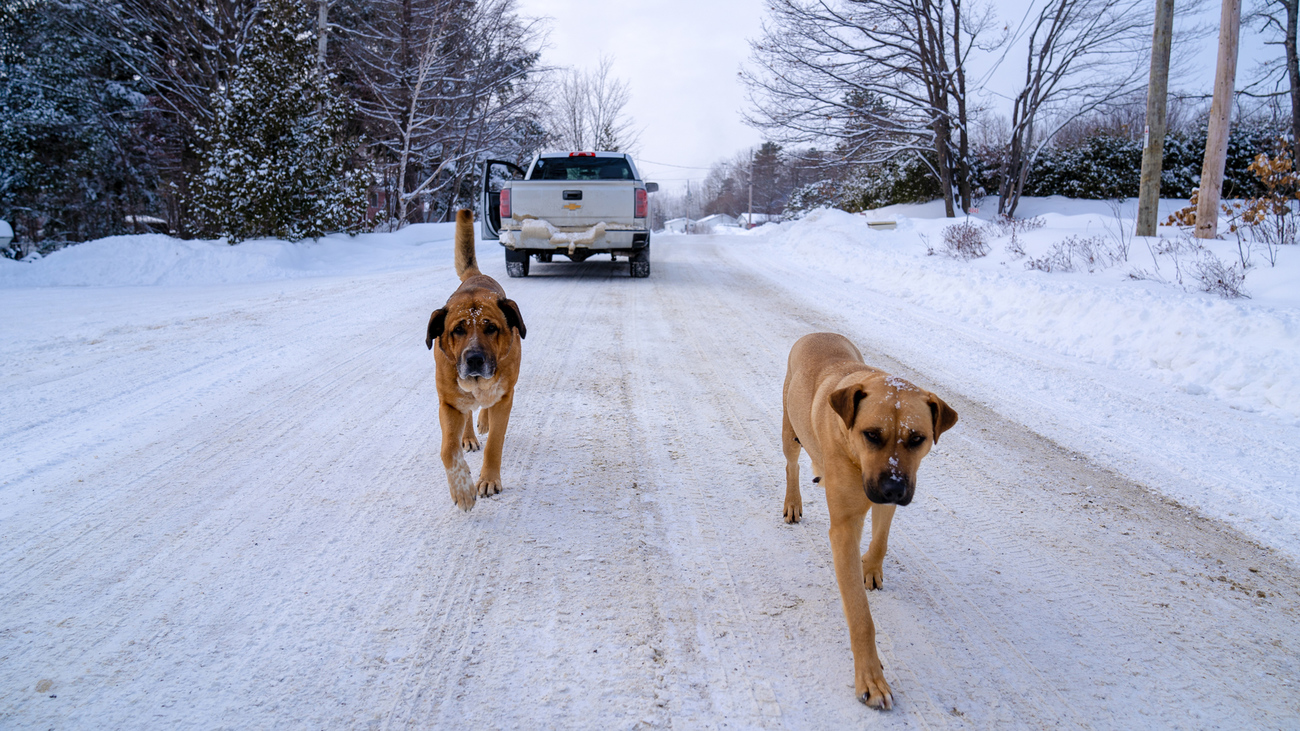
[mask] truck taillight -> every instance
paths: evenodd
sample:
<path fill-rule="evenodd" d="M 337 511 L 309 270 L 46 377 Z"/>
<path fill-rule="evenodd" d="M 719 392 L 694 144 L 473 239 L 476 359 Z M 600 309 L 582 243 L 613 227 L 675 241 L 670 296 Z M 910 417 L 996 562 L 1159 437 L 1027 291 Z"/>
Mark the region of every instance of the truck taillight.
<path fill-rule="evenodd" d="M 646 218 L 648 207 L 648 197 L 645 189 L 639 188 L 635 190 L 635 207 L 634 218 Z"/>
<path fill-rule="evenodd" d="M 511 205 L 510 194 L 511 190 L 508 188 L 503 188 L 500 193 L 499 213 L 502 220 L 511 218 Z"/>

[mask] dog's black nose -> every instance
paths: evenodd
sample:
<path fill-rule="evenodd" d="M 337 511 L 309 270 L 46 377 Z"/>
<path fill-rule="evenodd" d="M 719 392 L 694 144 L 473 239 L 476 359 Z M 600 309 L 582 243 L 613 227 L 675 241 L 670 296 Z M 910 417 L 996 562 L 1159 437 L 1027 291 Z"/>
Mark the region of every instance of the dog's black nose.
<path fill-rule="evenodd" d="M 902 500 L 906 496 L 907 488 L 906 480 L 891 474 L 881 476 L 879 483 L 879 491 L 882 497 L 891 502 L 897 502 Z"/>
<path fill-rule="evenodd" d="M 485 363 L 485 360 L 482 354 L 476 353 L 470 353 L 466 355 L 466 369 L 472 372 L 477 372 L 482 370 Z"/>

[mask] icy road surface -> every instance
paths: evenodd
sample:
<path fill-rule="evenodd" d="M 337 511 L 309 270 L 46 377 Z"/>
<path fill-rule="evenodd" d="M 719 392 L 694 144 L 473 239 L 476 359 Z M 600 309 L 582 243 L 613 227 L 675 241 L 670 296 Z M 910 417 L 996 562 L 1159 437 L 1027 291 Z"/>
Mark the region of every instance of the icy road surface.
<path fill-rule="evenodd" d="M 464 514 L 452 506 L 439 459 L 433 361 L 422 343 L 427 316 L 455 286 L 450 264 L 395 273 L 208 287 L 10 290 L 0 296 L 15 333 L 5 359 L 0 432 L 0 726 L 7 728 L 1034 728 L 1293 728 L 1300 724 L 1300 573 L 1286 553 L 1261 546 L 1121 475 L 1160 471 L 1140 418 L 1113 442 L 1125 470 L 1062 444 L 1089 425 L 1055 410 L 1052 389 L 1015 402 L 1016 378 L 1072 384 L 1071 403 L 1119 387 L 1117 406 L 1213 439 L 1214 417 L 1170 413 L 1157 385 L 1103 383 L 1064 360 L 1011 354 L 1000 344 L 868 292 L 749 256 L 745 237 L 657 237 L 652 278 L 629 280 L 624 263 L 537 265 L 527 280 L 506 280 L 496 250 L 481 246 L 486 268 L 521 306 L 529 332 L 503 466 L 506 491 Z M 922 465 L 916 501 L 896 515 L 883 590 L 869 596 L 896 710 L 873 712 L 853 699 L 851 654 L 830 560 L 824 498 L 808 484 L 802 525 L 781 522 L 780 386 L 789 345 L 815 329 L 845 332 L 873 362 L 938 391 L 962 417 Z M 971 366 L 1008 372 L 1002 385 L 966 380 Z"/>

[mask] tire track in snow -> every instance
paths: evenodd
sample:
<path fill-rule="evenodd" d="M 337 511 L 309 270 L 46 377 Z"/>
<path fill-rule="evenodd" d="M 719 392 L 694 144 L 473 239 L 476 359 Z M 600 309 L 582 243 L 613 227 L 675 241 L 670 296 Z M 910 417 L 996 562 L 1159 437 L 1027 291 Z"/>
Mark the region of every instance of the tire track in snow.
<path fill-rule="evenodd" d="M 57 571 L 64 562 L 76 560 L 87 551 L 95 552 L 133 527 L 128 524 L 106 533 L 103 526 L 83 518 L 88 515 L 98 514 L 127 495 L 131 502 L 144 501 L 136 510 L 142 515 L 164 511 L 204 509 L 196 505 L 159 506 L 158 495 L 170 488 L 165 475 L 181 471 L 204 475 L 220 472 L 231 459 L 226 446 L 248 441 L 255 433 L 271 431 L 273 436 L 262 441 L 261 448 L 269 447 L 295 424 L 302 410 L 296 407 L 310 389 L 313 396 L 326 401 L 338 399 L 359 373 L 372 367 L 375 353 L 392 345 L 404 336 L 395 336 L 329 366 L 318 378 L 291 387 L 282 394 L 256 404 L 252 411 L 222 425 L 214 432 L 204 426 L 197 427 L 204 435 L 182 440 L 193 445 L 180 454 L 168 456 L 137 478 L 109 491 L 99 492 L 91 491 L 78 497 L 76 509 L 61 519 L 48 524 L 0 557 L 0 561 L 17 563 L 28 558 L 23 568 L 11 575 L 9 584 L 19 588 L 34 570 Z M 223 500 L 240 487 L 238 481 L 229 481 L 215 492 L 204 492 L 204 501 Z M 41 542 L 54 538 L 46 553 L 33 555 L 32 542 Z M 88 484 L 93 485 L 110 468 L 103 468 Z M 72 525 L 85 522 L 80 532 L 69 532 Z M 160 446 L 152 443 L 145 451 L 153 452 Z"/>
<path fill-rule="evenodd" d="M 779 723 L 780 705 L 767 679 L 751 667 L 758 654 L 751 619 L 739 597 L 737 583 L 727 556 L 727 543 L 734 537 L 716 528 L 721 522 L 710 509 L 719 497 L 716 484 L 700 475 L 698 458 L 690 452 L 689 435 L 701 435 L 700 422 L 684 423 L 683 415 L 696 412 L 698 394 L 678 388 L 656 391 L 656 397 L 673 401 L 669 414 L 670 423 L 661 426 L 662 440 L 677 448 L 669 451 L 670 461 L 658 479 L 671 490 L 670 520 L 691 532 L 682 538 L 693 542 L 690 548 L 679 546 L 674 553 L 688 576 L 713 579 L 710 585 L 696 589 L 698 605 L 708 623 L 700 629 L 700 650 L 713 658 L 722 673 L 711 673 L 710 684 L 726 688 L 737 685 L 748 701 L 747 708 L 719 709 L 725 718 L 744 727 L 767 727 Z M 656 307 L 654 313 L 637 313 L 654 316 L 653 329 L 641 318 L 628 325 L 636 329 L 638 341 L 658 343 L 655 354 L 643 353 L 645 359 L 635 371 L 640 391 L 650 390 L 643 376 L 702 365 L 690 359 L 692 342 L 682 337 L 686 329 L 670 327 L 684 324 L 675 287 L 653 286 Z M 693 312 L 710 311 L 699 299 L 691 300 Z M 720 594 L 725 598 L 720 602 L 711 600 Z M 724 698 L 720 693 L 712 699 L 716 702 Z"/>

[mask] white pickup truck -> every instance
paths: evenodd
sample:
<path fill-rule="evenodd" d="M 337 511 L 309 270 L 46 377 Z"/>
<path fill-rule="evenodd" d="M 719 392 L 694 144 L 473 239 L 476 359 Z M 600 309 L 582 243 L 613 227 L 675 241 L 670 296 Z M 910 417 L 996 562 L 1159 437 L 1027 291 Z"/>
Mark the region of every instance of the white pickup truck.
<path fill-rule="evenodd" d="M 610 254 L 615 261 L 622 255 L 629 260 L 631 277 L 649 277 L 650 269 L 649 193 L 659 190 L 656 183 L 643 183 L 629 154 L 614 152 L 553 152 L 536 155 L 525 170 L 506 161 L 488 160 L 483 166 L 482 238 L 497 240 L 504 246 L 507 272 L 510 277 L 527 276 L 531 257 L 549 263 L 557 253 L 579 262 L 595 254 Z"/>

